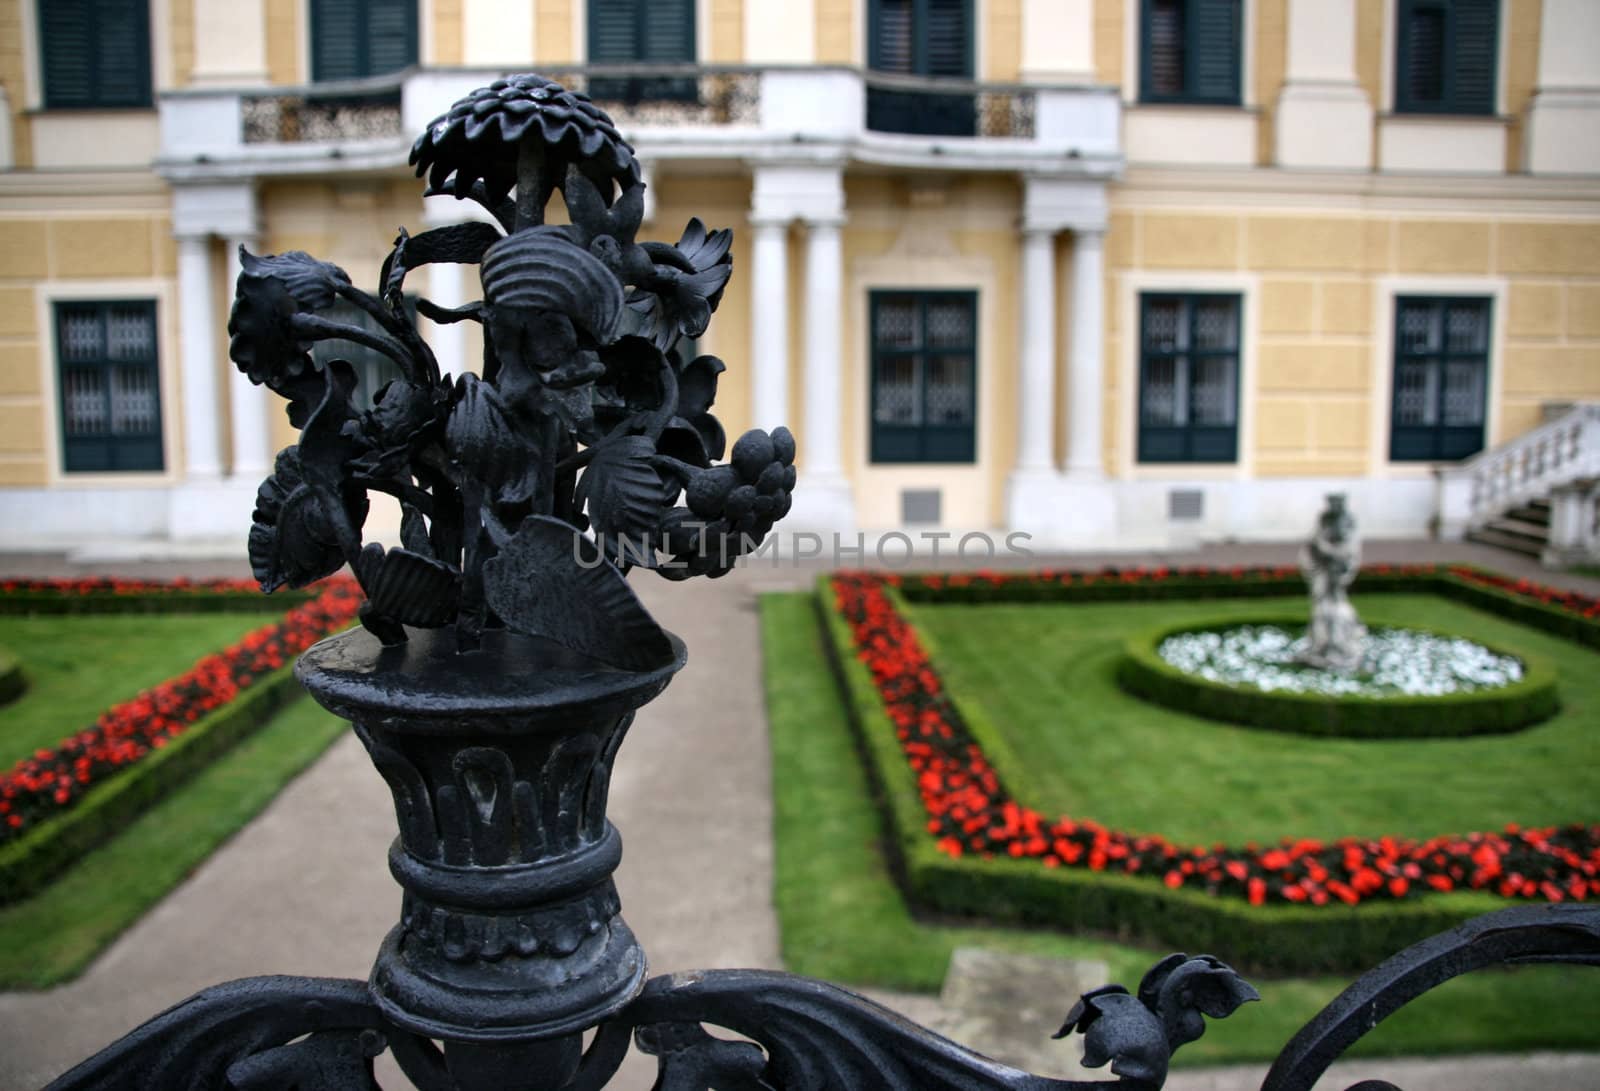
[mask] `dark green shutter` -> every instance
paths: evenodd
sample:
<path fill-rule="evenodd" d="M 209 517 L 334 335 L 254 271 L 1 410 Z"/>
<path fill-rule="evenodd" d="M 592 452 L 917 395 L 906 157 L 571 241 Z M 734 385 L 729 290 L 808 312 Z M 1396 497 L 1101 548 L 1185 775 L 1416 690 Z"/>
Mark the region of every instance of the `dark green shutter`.
<path fill-rule="evenodd" d="M 145 107 L 151 105 L 150 52 L 147 0 L 39 0 L 39 25 L 45 107 L 50 108 Z"/>
<path fill-rule="evenodd" d="M 366 76 L 374 76 L 401 70 L 417 63 L 417 0 L 367 0 L 367 29 L 368 55 Z"/>
<path fill-rule="evenodd" d="M 317 82 L 357 79 L 398 71 L 415 64 L 418 56 L 417 0 L 311 0 L 312 79 Z"/>
<path fill-rule="evenodd" d="M 1190 66 L 1190 94 L 1198 101 L 1237 104 L 1240 100 L 1240 13 L 1238 0 L 1191 0 L 1190 35 L 1193 62 Z"/>
<path fill-rule="evenodd" d="M 1491 115 L 1495 112 L 1499 0 L 1398 0 L 1395 110 L 1404 113 L 1450 113 Z"/>
<path fill-rule="evenodd" d="M 971 80 L 973 73 L 972 0 L 870 0 L 868 7 L 868 62 L 872 70 L 900 75 Z M 870 130 L 926 135 L 973 136 L 976 131 L 976 103 L 972 94 L 912 91 L 868 86 L 867 125 Z"/>
<path fill-rule="evenodd" d="M 1154 102 L 1236 105 L 1241 102 L 1242 13 L 1240 0 L 1142 0 L 1140 100 Z"/>
<path fill-rule="evenodd" d="M 658 64 L 693 64 L 696 60 L 695 0 L 590 0 L 588 11 L 588 54 L 591 64 L 606 65 L 637 63 Z M 698 81 L 691 77 L 640 79 L 606 77 L 589 81 L 590 98 L 631 102 L 656 99 L 698 100 Z"/>
<path fill-rule="evenodd" d="M 1498 0 L 1454 0 L 1454 44 L 1451 67 L 1453 76 L 1452 107 L 1455 112 L 1475 114 L 1493 114 L 1495 110 L 1496 73 L 1498 64 Z"/>

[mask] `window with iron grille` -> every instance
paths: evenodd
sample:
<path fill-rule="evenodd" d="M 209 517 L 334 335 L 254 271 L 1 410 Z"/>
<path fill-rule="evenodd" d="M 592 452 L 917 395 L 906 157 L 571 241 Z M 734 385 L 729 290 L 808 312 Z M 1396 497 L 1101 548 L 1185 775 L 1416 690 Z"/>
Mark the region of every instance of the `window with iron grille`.
<path fill-rule="evenodd" d="M 869 0 L 868 60 L 871 70 L 900 76 L 941 77 L 969 80 L 974 77 L 972 0 Z M 976 132 L 976 100 L 972 94 L 951 94 L 885 87 L 868 87 L 867 128 L 877 131 L 925 135 L 973 136 Z"/>
<path fill-rule="evenodd" d="M 1479 297 L 1399 297 L 1396 301 L 1395 345 L 1390 454 L 1393 461 L 1457 460 L 1478 452 L 1483 446 L 1489 370 L 1491 300 Z"/>
<path fill-rule="evenodd" d="M 363 345 L 341 340 L 322 340 L 313 345 L 312 356 L 319 369 L 332 359 L 341 359 L 350 363 L 356 375 L 357 385 L 353 400 L 358 408 L 369 409 L 373 406 L 377 393 L 393 379 L 401 378 L 403 374 L 399 365 L 379 351 Z M 351 303 L 340 300 L 321 314 L 329 320 L 376 332 L 383 332 L 379 323 L 370 314 Z M 406 295 L 405 302 L 407 310 L 415 317 L 415 295 Z"/>
<path fill-rule="evenodd" d="M 1241 0 L 1142 0 L 1140 98 L 1142 102 L 1235 105 L 1241 104 Z"/>
<path fill-rule="evenodd" d="M 54 307 L 63 470 L 69 473 L 88 472 L 160 471 L 164 469 L 156 306 L 151 300 L 56 303 Z"/>
<path fill-rule="evenodd" d="M 152 104 L 150 58 L 149 13 L 147 0 L 37 0 L 44 107 L 51 109 L 148 107 Z"/>
<path fill-rule="evenodd" d="M 418 0 L 310 0 L 312 80 L 321 82 L 367 78 L 401 70 L 418 63 Z"/>
<path fill-rule="evenodd" d="M 871 413 L 870 458 L 875 463 L 937 462 L 942 463 L 970 463 L 975 461 L 977 338 L 977 292 L 967 291 L 874 291 L 870 293 Z"/>
<path fill-rule="evenodd" d="M 1140 462 L 1234 462 L 1237 458 L 1237 422 L 1239 387 L 1241 298 L 1236 294 L 1143 293 L 1140 298 L 1140 363 L 1138 456 Z"/>
<path fill-rule="evenodd" d="M 588 58 L 591 64 L 604 65 L 636 63 L 655 64 L 692 64 L 696 62 L 695 0 L 588 0 Z M 692 77 L 606 78 L 590 79 L 587 90 L 592 99 L 633 103 L 648 101 L 698 101 L 698 81 Z"/>
<path fill-rule="evenodd" d="M 1495 110 L 1499 7 L 1500 0 L 1398 0 L 1395 112 L 1493 115 Z"/>

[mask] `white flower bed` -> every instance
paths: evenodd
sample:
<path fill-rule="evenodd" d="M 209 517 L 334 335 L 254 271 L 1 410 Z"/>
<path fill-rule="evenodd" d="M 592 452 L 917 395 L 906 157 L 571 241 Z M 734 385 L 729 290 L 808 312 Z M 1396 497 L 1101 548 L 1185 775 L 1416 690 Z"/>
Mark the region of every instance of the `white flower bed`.
<path fill-rule="evenodd" d="M 1166 638 L 1157 649 L 1161 659 L 1184 672 L 1211 681 L 1237 686 L 1251 686 L 1269 692 L 1370 696 L 1435 696 L 1502 687 L 1523 678 L 1523 664 L 1515 658 L 1497 653 L 1469 640 L 1404 629 L 1373 629 L 1367 636 L 1364 660 L 1356 670 L 1344 674 L 1309 666 L 1295 661 L 1306 645 L 1303 635 L 1270 625 L 1245 625 L 1226 630 L 1183 633 Z"/>

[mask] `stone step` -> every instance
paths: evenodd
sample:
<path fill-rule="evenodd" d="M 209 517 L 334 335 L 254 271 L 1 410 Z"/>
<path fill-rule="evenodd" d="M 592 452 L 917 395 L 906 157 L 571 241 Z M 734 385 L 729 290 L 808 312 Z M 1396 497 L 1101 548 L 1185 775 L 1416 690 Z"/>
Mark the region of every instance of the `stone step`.
<path fill-rule="evenodd" d="M 1548 525 L 1507 516 L 1491 520 L 1486 524 L 1484 529 L 1492 530 L 1505 535 L 1520 537 L 1544 545 L 1548 540 L 1549 529 Z"/>
<path fill-rule="evenodd" d="M 1510 510 L 1506 512 L 1504 518 L 1548 528 L 1550 521 L 1550 504 L 1546 501 L 1535 501 Z"/>
<path fill-rule="evenodd" d="M 1466 535 L 1467 540 L 1504 549 L 1536 558 L 1541 556 L 1545 547 L 1543 541 L 1523 534 L 1507 533 L 1488 526 L 1470 531 Z"/>

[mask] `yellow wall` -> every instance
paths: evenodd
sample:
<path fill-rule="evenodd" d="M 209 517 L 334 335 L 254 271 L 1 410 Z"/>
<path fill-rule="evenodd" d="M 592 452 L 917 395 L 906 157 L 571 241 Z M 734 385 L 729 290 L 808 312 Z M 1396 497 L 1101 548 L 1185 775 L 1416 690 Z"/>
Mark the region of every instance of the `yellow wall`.
<path fill-rule="evenodd" d="M 1094 55 L 1096 78 L 1102 84 L 1119 87 L 1123 78 L 1125 19 L 1137 15 L 1128 13 L 1125 8 L 1124 0 L 1094 0 Z"/>
<path fill-rule="evenodd" d="M 432 63 L 440 65 L 460 65 L 463 61 L 463 10 L 463 0 L 432 0 L 433 25 L 432 30 Z"/>
<path fill-rule="evenodd" d="M 1512 119 L 1507 134 L 1507 171 L 1522 170 L 1522 149 L 1525 132 L 1525 110 L 1537 82 L 1538 45 L 1542 14 L 1540 0 L 1506 0 L 1506 26 L 1502 29 L 1506 39 L 1506 84 L 1505 91 L 1506 113 Z"/>
<path fill-rule="evenodd" d="M 1275 137 L 1276 105 L 1284 81 L 1287 45 L 1287 21 L 1286 0 L 1254 0 L 1255 32 L 1253 42 L 1253 102 L 1260 112 L 1257 128 L 1257 163 L 1270 165 L 1275 159 Z"/>
<path fill-rule="evenodd" d="M 1542 403 L 1600 396 L 1600 220 L 1541 222 L 1512 217 L 1399 214 L 1257 212 L 1246 208 L 1197 211 L 1128 207 L 1138 195 L 1123 192 L 1107 238 L 1107 455 L 1116 466 L 1131 448 L 1132 407 L 1119 404 L 1138 368 L 1135 331 L 1126 329 L 1130 297 L 1141 276 L 1160 277 L 1160 288 L 1178 288 L 1191 273 L 1193 290 L 1228 290 L 1206 280 L 1217 273 L 1240 279 L 1246 287 L 1244 338 L 1254 333 L 1254 375 L 1242 378 L 1241 395 L 1253 388 L 1256 396 L 1241 412 L 1252 417 L 1254 444 L 1242 452 L 1255 476 L 1362 474 L 1386 462 L 1393 299 L 1396 293 L 1485 295 L 1500 299 L 1492 318 L 1491 382 L 1501 393 L 1491 409 L 1491 446 L 1538 422 Z"/>
<path fill-rule="evenodd" d="M 297 84 L 309 81 L 310 74 L 302 70 L 300 44 L 302 33 L 301 20 L 306 16 L 304 0 L 265 0 L 267 27 L 266 47 L 269 78 L 273 84 Z M 179 4 L 183 0 L 172 0 Z"/>
<path fill-rule="evenodd" d="M 537 52 L 536 61 L 540 63 L 555 64 L 573 63 L 576 59 L 573 54 L 574 34 L 574 16 L 572 0 L 536 0 L 535 19 L 535 40 Z"/>
<path fill-rule="evenodd" d="M 710 54 L 708 59 L 711 63 L 724 64 L 739 63 L 743 58 L 743 33 L 744 5 L 743 0 L 710 0 Z"/>
<path fill-rule="evenodd" d="M 819 64 L 855 64 L 857 56 L 855 42 L 858 27 L 863 16 L 853 0 L 815 0 L 816 24 L 816 56 Z"/>
<path fill-rule="evenodd" d="M 154 210 L 120 213 L 72 214 L 62 209 L 24 214 L 0 214 L 0 253 L 7 257 L 0 265 L 0 485 L 41 485 L 48 482 L 48 465 L 56 456 L 49 446 L 46 424 L 55 411 L 46 376 L 55 365 L 48 328 L 41 328 L 41 287 L 68 287 L 86 280 L 160 282 L 170 284 L 175 271 L 175 258 L 167 216 Z M 172 316 L 163 316 L 162 367 L 175 366 L 176 352 L 165 336 Z M 176 411 L 163 405 L 169 418 Z"/>
<path fill-rule="evenodd" d="M 29 167 L 32 162 L 32 144 L 28 116 L 25 111 L 27 106 L 22 18 L 22 4 L 31 0 L 0 0 L 0 85 L 4 86 L 9 102 L 14 161 L 18 167 Z"/>

